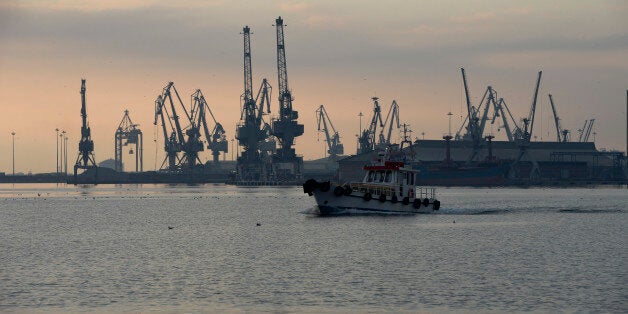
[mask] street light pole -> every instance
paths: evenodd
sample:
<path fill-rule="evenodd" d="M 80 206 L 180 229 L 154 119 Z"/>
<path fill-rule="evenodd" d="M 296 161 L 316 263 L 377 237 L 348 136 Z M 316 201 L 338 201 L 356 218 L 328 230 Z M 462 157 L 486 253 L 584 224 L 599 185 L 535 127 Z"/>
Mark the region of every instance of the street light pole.
<path fill-rule="evenodd" d="M 56 133 L 56 141 L 57 139 L 56 146 L 56 173 L 58 177 L 60 171 L 59 170 L 59 129 L 57 128 L 55 129 Z"/>
<path fill-rule="evenodd" d="M 14 132 L 16 131 L 12 131 L 11 133 L 12 137 L 12 173 L 14 177 L 15 175 L 15 139 L 14 137 L 16 133 Z"/>
<path fill-rule="evenodd" d="M 62 159 L 63 165 L 60 167 L 62 168 L 62 172 L 67 176 L 67 141 L 68 139 L 66 135 L 66 131 L 62 131 L 62 135 L 63 137 L 62 141 L 63 151 L 63 161 Z M 63 169 L 64 167 L 65 169 L 65 170 Z"/>
<path fill-rule="evenodd" d="M 235 145 L 234 147 L 235 144 L 234 144 L 235 139 L 233 139 L 231 140 L 232 144 L 232 151 L 231 149 L 232 155 L 231 153 L 232 157 L 231 155 L 232 161 L 236 160 L 234 158 Z"/>

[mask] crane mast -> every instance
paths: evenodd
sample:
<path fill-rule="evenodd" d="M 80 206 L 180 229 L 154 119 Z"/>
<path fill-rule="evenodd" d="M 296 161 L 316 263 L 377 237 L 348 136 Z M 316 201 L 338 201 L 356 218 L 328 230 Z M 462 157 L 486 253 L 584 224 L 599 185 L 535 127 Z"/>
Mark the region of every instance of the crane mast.
<path fill-rule="evenodd" d="M 298 116 L 298 112 L 293 109 L 293 97 L 288 85 L 287 68 L 286 64 L 283 19 L 279 16 L 275 21 L 277 45 L 277 59 L 279 99 L 279 117 L 273 121 L 272 128 L 272 134 L 279 140 L 280 148 L 273 157 L 273 162 L 280 164 L 283 173 L 279 175 L 290 180 L 300 177 L 302 166 L 302 157 L 297 157 L 293 147 L 295 138 L 304 134 L 304 125 L 297 122 Z M 290 168 L 292 170 L 283 171 Z"/>
<path fill-rule="evenodd" d="M 316 111 L 318 130 L 324 132 L 328 148 L 327 152 L 330 160 L 336 160 L 338 156 L 343 154 L 344 150 L 343 146 L 340 142 L 340 138 L 339 134 L 336 130 L 323 105 L 321 105 Z"/>
<path fill-rule="evenodd" d="M 86 169 L 97 168 L 94 155 L 94 143 L 91 137 L 91 130 L 87 122 L 86 103 L 86 79 L 81 79 L 81 88 L 80 92 L 81 96 L 81 114 L 82 120 L 81 135 L 81 139 L 79 143 L 79 153 L 74 168 L 74 176 L 76 180 L 78 169 Z"/>

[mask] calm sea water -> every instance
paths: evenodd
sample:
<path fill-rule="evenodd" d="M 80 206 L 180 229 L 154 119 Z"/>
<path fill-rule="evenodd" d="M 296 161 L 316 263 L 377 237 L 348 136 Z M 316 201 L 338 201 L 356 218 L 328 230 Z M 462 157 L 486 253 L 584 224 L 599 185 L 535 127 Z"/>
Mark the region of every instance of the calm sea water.
<path fill-rule="evenodd" d="M 624 188 L 574 189 L 438 189 L 443 208 L 436 214 L 397 217 L 371 216 L 318 217 L 312 214 L 314 201 L 298 188 L 240 188 L 222 185 L 105 185 L 80 187 L 60 185 L 4 185 L 0 186 L 0 311 L 27 312 L 137 312 L 154 311 L 175 312 L 216 311 L 359 312 L 367 311 L 468 312 L 539 311 L 628 312 L 628 189 Z"/>

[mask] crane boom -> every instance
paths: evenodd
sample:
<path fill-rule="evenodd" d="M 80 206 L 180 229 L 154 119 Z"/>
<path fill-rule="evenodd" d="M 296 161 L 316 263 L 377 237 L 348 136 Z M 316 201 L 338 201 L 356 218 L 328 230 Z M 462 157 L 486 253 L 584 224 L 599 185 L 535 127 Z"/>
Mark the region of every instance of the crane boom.
<path fill-rule="evenodd" d="M 338 133 L 334 127 L 332 122 L 328 114 L 323 105 L 322 105 L 316 110 L 317 118 L 318 131 L 321 131 L 325 133 L 326 141 L 327 142 L 329 158 L 332 160 L 336 160 L 338 156 L 343 154 L 344 150 L 343 146 L 340 142 L 340 137 Z"/>
<path fill-rule="evenodd" d="M 554 104 L 552 95 L 550 94 L 548 94 L 554 118 L 555 126 L 557 134 L 557 141 L 560 142 L 561 142 L 561 129 L 558 115 Z"/>
<path fill-rule="evenodd" d="M 595 119 L 590 119 L 589 122 L 586 132 L 585 136 L 584 137 L 584 142 L 588 142 L 592 129 Z"/>
<path fill-rule="evenodd" d="M 534 120 L 537 102 L 538 93 L 540 85 L 542 73 L 542 71 L 539 71 L 538 74 L 533 100 L 530 113 L 528 119 L 530 123 L 529 133 L 527 135 L 527 139 L 525 139 L 529 142 L 533 133 Z"/>
<path fill-rule="evenodd" d="M 391 145 L 391 140 L 392 130 L 395 125 L 397 129 L 401 128 L 399 120 L 399 107 L 396 101 L 397 100 L 393 100 L 386 117 L 384 124 L 386 127 L 386 136 L 383 134 L 385 130 L 383 126 L 380 135 L 380 145 Z"/>

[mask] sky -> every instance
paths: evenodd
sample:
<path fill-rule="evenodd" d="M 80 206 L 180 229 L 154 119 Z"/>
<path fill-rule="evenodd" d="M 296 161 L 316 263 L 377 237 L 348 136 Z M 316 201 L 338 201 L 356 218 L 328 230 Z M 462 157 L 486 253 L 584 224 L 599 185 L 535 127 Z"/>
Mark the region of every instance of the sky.
<path fill-rule="evenodd" d="M 316 1 L 244 1 L 210 0 L 154 1 L 4 0 L 0 6 L 0 172 L 11 173 L 12 130 L 15 134 L 15 172 L 54 172 L 56 153 L 56 128 L 67 130 L 70 169 L 75 162 L 80 134 L 80 79 L 87 79 L 87 108 L 97 162 L 114 157 L 114 133 L 127 108 L 144 135 L 144 170 L 153 170 L 164 159 L 162 132 L 154 124 L 154 100 L 171 80 L 189 107 L 189 95 L 200 88 L 214 114 L 231 139 L 240 116 L 240 97 L 243 91 L 242 27 L 251 26 L 253 82 L 256 91 L 264 77 L 276 88 L 277 84 L 275 18 L 283 16 L 288 77 L 299 119 L 306 132 L 296 139 L 296 151 L 307 160 L 324 157 L 324 135 L 317 131 L 315 109 L 324 105 L 345 146 L 345 153 L 355 153 L 361 111 L 363 128 L 372 119 L 372 96 L 379 97 L 384 114 L 394 99 L 400 105 L 401 123 L 409 123 L 413 138 L 440 139 L 448 132 L 448 112 L 452 112 L 451 122 L 454 133 L 465 118 L 466 108 L 460 68 L 466 69 L 472 102 L 477 105 L 489 84 L 503 97 L 518 120 L 529 114 L 537 73 L 543 70 L 534 133 L 537 141 L 554 140 L 556 136 L 547 94 L 552 93 L 563 128 L 570 129 L 574 138 L 586 119 L 595 119 L 594 129 L 597 148 L 626 151 L 626 93 L 628 82 L 628 1 L 560 1 L 445 0 L 405 1 L 320 0 Z M 486 128 L 500 139 L 506 138 L 497 123 Z M 276 114 L 279 102 L 275 91 L 271 110 Z M 125 148 L 126 169 L 135 168 Z M 212 157 L 207 150 L 200 156 L 204 162 Z"/>

